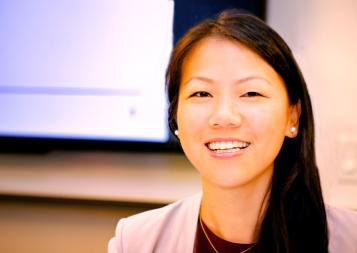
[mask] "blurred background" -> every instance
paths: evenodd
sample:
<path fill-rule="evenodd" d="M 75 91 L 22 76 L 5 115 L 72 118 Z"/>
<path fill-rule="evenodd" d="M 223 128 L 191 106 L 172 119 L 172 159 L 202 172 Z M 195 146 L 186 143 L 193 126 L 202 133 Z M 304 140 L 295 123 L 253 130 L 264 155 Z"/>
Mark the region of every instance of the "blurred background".
<path fill-rule="evenodd" d="M 315 0 L 217 1 L 213 0 L 177 1 L 156 0 L 149 3 L 144 0 L 129 1 L 125 0 L 89 1 L 0 0 L 0 146 L 0 252 L 53 252 L 106 252 L 107 243 L 114 233 L 118 218 L 161 206 L 199 191 L 199 175 L 186 159 L 168 131 L 163 76 L 171 47 L 187 28 L 199 20 L 227 7 L 245 8 L 266 20 L 287 42 L 292 49 L 308 84 L 315 114 L 317 157 L 326 202 L 333 205 L 357 210 L 357 97 L 357 0 Z M 63 32 L 60 36 L 51 30 L 51 41 L 41 36 L 41 30 L 54 25 Z M 34 33 L 25 27 L 42 28 Z M 58 51 L 66 47 L 65 54 Z"/>

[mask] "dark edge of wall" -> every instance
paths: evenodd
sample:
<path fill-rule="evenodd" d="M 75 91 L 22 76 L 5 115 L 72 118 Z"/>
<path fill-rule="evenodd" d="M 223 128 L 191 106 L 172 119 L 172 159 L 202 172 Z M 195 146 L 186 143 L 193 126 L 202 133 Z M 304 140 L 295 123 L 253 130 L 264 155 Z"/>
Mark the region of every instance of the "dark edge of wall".
<path fill-rule="evenodd" d="M 17 203 L 20 202 L 26 204 L 42 204 L 44 203 L 49 204 L 76 205 L 92 207 L 100 207 L 115 208 L 132 207 L 146 209 L 151 209 L 160 208 L 168 203 L 151 203 L 124 201 L 102 200 L 81 199 L 77 198 L 65 198 L 57 197 L 35 196 L 28 196 L 20 195 L 6 194 L 0 193 L 0 202 L 4 201 Z"/>

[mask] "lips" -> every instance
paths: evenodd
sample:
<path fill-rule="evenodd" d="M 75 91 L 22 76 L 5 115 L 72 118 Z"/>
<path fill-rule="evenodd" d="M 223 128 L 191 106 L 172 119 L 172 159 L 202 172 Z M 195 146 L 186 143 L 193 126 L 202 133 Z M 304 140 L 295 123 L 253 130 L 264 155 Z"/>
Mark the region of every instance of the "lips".
<path fill-rule="evenodd" d="M 237 140 L 232 140 L 224 141 L 214 140 L 216 141 L 211 141 L 206 143 L 207 148 L 214 152 L 220 153 L 233 152 L 234 152 L 247 148 L 250 144 L 249 142 Z"/>

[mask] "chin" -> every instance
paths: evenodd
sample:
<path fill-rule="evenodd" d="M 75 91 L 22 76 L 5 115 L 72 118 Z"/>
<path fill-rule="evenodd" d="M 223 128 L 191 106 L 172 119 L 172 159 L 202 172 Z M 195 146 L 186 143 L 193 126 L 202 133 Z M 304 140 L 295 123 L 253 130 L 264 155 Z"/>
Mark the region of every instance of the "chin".
<path fill-rule="evenodd" d="M 206 183 L 210 184 L 216 188 L 218 187 L 219 188 L 229 190 L 238 189 L 248 185 L 253 182 L 252 178 L 244 178 L 240 176 L 236 176 L 222 175 L 224 176 L 205 178 L 203 175 L 203 180 L 207 182 Z"/>

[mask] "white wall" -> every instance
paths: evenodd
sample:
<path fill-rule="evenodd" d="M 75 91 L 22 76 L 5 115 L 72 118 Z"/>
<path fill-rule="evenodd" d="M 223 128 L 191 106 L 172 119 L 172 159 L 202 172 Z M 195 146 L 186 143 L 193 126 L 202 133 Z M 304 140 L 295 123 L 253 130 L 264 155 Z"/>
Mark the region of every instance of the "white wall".
<path fill-rule="evenodd" d="M 269 24 L 282 35 L 292 49 L 307 81 L 312 99 L 315 115 L 317 140 L 317 159 L 321 174 L 324 192 L 327 202 L 337 205 L 357 209 L 357 0 L 301 0 L 297 1 L 289 0 L 269 0 L 267 6 L 267 19 Z"/>

